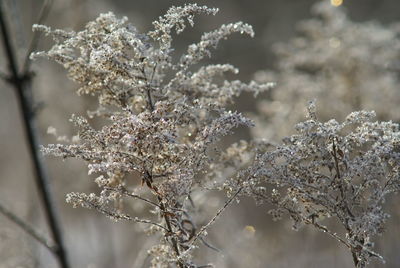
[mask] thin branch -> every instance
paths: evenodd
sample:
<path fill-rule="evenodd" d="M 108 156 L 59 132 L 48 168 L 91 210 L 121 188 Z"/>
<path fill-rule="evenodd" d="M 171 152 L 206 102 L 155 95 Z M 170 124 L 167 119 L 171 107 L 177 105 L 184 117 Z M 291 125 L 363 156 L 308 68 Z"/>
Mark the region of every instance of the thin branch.
<path fill-rule="evenodd" d="M 196 233 L 197 227 L 196 225 L 191 218 L 189 214 L 185 211 L 183 211 L 184 215 L 188 218 L 187 222 L 188 220 L 192 226 L 193 230 L 193 234 L 191 234 L 191 235 L 188 241 L 189 241 L 193 238 L 195 233 Z M 221 252 L 221 250 L 208 243 L 203 237 L 200 237 L 199 240 L 207 247 L 219 253 Z M 188 199 L 193 201 L 190 196 L 191 195 L 188 195 Z M 194 203 L 192 205 L 194 208 Z"/>
<path fill-rule="evenodd" d="M 166 227 L 167 232 L 165 236 L 169 235 L 174 234 L 172 226 L 167 209 L 160 195 L 157 190 L 158 189 L 151 184 L 153 180 L 152 176 L 146 169 L 144 175 L 144 180 L 149 188 L 157 193 L 157 198 L 159 203 L 159 207 L 163 218 L 164 218 L 167 228 Z M 176 238 L 172 236 L 171 238 L 172 246 L 177 256 L 177 263 L 180 268 L 184 268 L 185 267 L 180 257 L 180 252 L 177 240 Z"/>
<path fill-rule="evenodd" d="M 141 219 L 137 217 L 132 218 L 134 217 L 127 216 L 126 220 L 133 221 L 139 223 L 143 223 L 153 225 L 163 229 L 166 231 L 168 231 L 165 227 L 159 224 L 146 219 Z"/>
<path fill-rule="evenodd" d="M 319 230 L 329 235 L 330 236 L 343 244 L 353 252 L 354 246 L 341 237 L 335 233 L 331 232 L 328 228 L 316 222 L 301 216 L 300 215 L 301 218 L 304 223 L 313 225 L 314 226 Z M 370 255 L 380 259 L 383 260 L 383 257 L 377 253 L 367 248 L 360 244 L 359 246 L 364 250 L 366 250 Z M 293 211 L 288 208 L 283 208 L 285 209 L 291 214 L 295 214 L 297 213 Z"/>
<path fill-rule="evenodd" d="M 38 150 L 39 144 L 36 132 L 36 128 L 33 116 L 32 106 L 29 99 L 27 90 L 29 89 L 30 77 L 18 72 L 18 63 L 12 45 L 11 39 L 6 22 L 3 6 L 4 1 L 0 1 L 0 24 L 3 43 L 5 50 L 6 58 L 8 62 L 10 74 L 9 82 L 14 86 L 18 99 L 20 108 L 22 112 L 24 126 L 30 154 L 34 167 L 35 181 L 39 191 L 45 209 L 45 213 L 54 240 L 57 245 L 57 249 L 55 253 L 62 268 L 70 268 L 67 258 L 59 222 L 50 189 L 49 180 L 48 178 Z"/>
<path fill-rule="evenodd" d="M 116 188 L 110 187 L 104 187 L 105 190 L 113 191 L 121 194 L 125 196 L 126 196 L 141 200 L 156 207 L 160 208 L 159 204 L 158 204 L 140 196 L 136 194 L 128 192 L 125 188 L 121 187 Z"/>
<path fill-rule="evenodd" d="M 242 190 L 244 188 L 239 188 L 237 192 L 226 201 L 222 208 L 220 208 L 214 216 L 206 225 L 204 225 L 194 237 L 189 245 L 189 250 L 194 243 L 209 226 L 215 222 L 215 221 L 222 213 L 232 202 Z"/>
<path fill-rule="evenodd" d="M 158 199 L 160 207 L 162 213 L 167 226 L 168 233 L 174 234 L 173 233 L 173 231 L 172 226 L 167 213 L 167 209 L 166 209 L 164 204 L 160 196 L 158 196 Z M 184 266 L 181 260 L 180 259 L 180 252 L 177 241 L 173 236 L 171 239 L 173 247 L 178 259 L 178 265 L 180 268 L 184 268 Z"/>
<path fill-rule="evenodd" d="M 141 69 L 140 69 L 142 73 L 145 78 L 146 82 L 146 89 L 148 105 L 151 112 L 155 109 L 151 94 L 151 84 L 150 84 L 145 71 L 142 67 Z M 155 69 L 153 71 L 152 78 L 153 80 L 153 74 L 154 76 Z"/>
<path fill-rule="evenodd" d="M 343 244 L 350 249 L 352 249 L 351 248 L 350 244 L 335 233 L 331 232 L 328 228 L 314 221 L 307 219 L 303 217 L 302 218 L 306 224 L 310 224 L 314 226 L 319 230 L 323 232 L 328 234 L 330 236 Z"/>
<path fill-rule="evenodd" d="M 200 237 L 199 240 L 207 247 L 219 253 L 221 253 L 221 250 L 212 245 L 207 242 L 204 238 Z"/>
<path fill-rule="evenodd" d="M 30 57 L 31 53 L 35 50 L 38 44 L 41 33 L 39 31 L 35 31 L 33 34 L 28 47 L 22 67 L 21 73 L 26 75 L 30 72 L 30 68 L 31 62 Z M 36 24 L 41 24 L 44 22 L 48 15 L 52 5 L 53 1 L 54 0 L 44 0 L 40 11 L 39 14 Z"/>
<path fill-rule="evenodd" d="M 147 96 L 148 100 L 148 104 L 150 108 L 151 111 L 154 111 L 155 108 L 154 107 L 153 101 L 151 96 L 150 87 L 151 86 L 147 86 L 146 89 Z"/>
<path fill-rule="evenodd" d="M 11 211 L 6 208 L 0 203 L 0 213 L 7 217 L 8 219 L 17 225 L 24 231 L 44 246 L 54 253 L 57 251 L 57 245 L 56 245 L 51 241 L 45 238 L 45 237 L 35 230 L 28 224 L 20 218 L 17 216 Z"/>
<path fill-rule="evenodd" d="M 139 223 L 143 223 L 153 225 L 158 227 L 168 232 L 169 230 L 163 226 L 150 220 L 138 218 L 139 217 L 133 217 L 127 214 L 123 214 L 116 211 L 106 209 L 105 207 L 89 201 L 83 198 L 78 198 L 81 204 L 79 204 L 83 207 L 96 210 L 105 215 L 115 220 L 124 220 L 131 221 Z"/>

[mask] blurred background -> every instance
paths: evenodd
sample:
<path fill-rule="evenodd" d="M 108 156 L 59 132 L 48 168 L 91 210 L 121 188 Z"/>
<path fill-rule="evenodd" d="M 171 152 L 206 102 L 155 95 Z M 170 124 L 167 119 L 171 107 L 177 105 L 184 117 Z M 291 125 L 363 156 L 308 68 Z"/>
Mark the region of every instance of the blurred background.
<path fill-rule="evenodd" d="M 379 119 L 400 121 L 400 89 L 398 81 L 400 61 L 400 47 L 398 39 L 400 16 L 400 2 L 396 0 L 325 0 L 327 5 L 321 5 L 321 1 L 301 0 L 243 0 L 201 1 L 197 4 L 220 8 L 216 16 L 196 16 L 195 26 L 176 38 L 174 44 L 177 56 L 190 44 L 197 41 L 203 32 L 212 30 L 224 23 L 243 21 L 253 25 L 256 35 L 253 39 L 235 35 L 222 42 L 209 61 L 213 63 L 230 63 L 239 68 L 241 73 L 234 79 L 268 81 L 277 81 L 279 86 L 273 91 L 255 98 L 245 95 L 238 99 L 236 109 L 254 117 L 260 126 L 254 130 L 239 130 L 236 136 L 229 137 L 229 142 L 261 136 L 276 141 L 293 131 L 293 123 L 303 120 L 305 103 L 311 98 L 318 98 L 322 119 L 343 118 L 344 113 L 359 109 L 377 109 Z M 253 200 L 244 200 L 226 210 L 209 231 L 208 241 L 222 250 L 221 254 L 204 247 L 199 252 L 198 259 L 213 263 L 218 267 L 352 267 L 352 259 L 346 248 L 327 236 L 308 227 L 293 232 L 289 219 L 273 222 L 266 206 L 255 207 Z M 45 158 L 72 267 L 104 268 L 109 267 L 148 267 L 146 251 L 155 241 L 144 235 L 139 225 L 123 222 L 115 223 L 96 212 L 80 208 L 74 209 L 64 201 L 68 192 L 98 192 L 97 188 L 84 163 L 76 160 Z M 20 112 L 14 88 L 0 79 L 0 202 L 45 235 L 50 236 L 32 174 L 32 167 L 27 148 Z M 73 136 L 76 130 L 67 122 L 72 113 L 83 114 L 96 107 L 96 99 L 76 96 L 77 85 L 69 81 L 64 70 L 53 62 L 41 60 L 33 63 L 33 96 L 37 107 L 38 134 L 42 144 L 56 143 L 55 137 L 47 134 L 48 126 L 56 127 L 58 135 Z M 145 1 L 104 0 L 55 0 L 45 24 L 54 28 L 79 30 L 101 13 L 112 11 L 119 17 L 124 16 L 143 33 L 152 28 L 151 22 L 164 14 L 168 7 L 194 1 L 149 0 Z M 47 250 L 0 214 L 0 267 L 57 267 L 56 261 Z M 39 0 L 3 0 L 6 11 L 7 19 L 19 59 L 23 61 L 32 35 L 31 26 L 36 22 L 43 2 Z M 399 197 L 394 196 L 385 203 L 392 216 L 388 220 L 386 233 L 377 238 L 376 250 L 384 256 L 386 264 L 375 261 L 370 267 L 400 267 L 400 216 Z M 207 202 L 208 210 L 203 213 L 209 219 L 224 202 L 224 198 L 216 194 L 205 197 L 199 194 L 198 203 Z M 8 69 L 3 46 L 0 52 L 0 72 L 7 75 Z M 52 43 L 50 38 L 41 37 L 37 50 L 49 49 Z M 140 205 L 130 204 L 138 214 L 143 213 Z M 338 7 L 346 10 L 347 17 L 341 12 L 337 12 Z"/>

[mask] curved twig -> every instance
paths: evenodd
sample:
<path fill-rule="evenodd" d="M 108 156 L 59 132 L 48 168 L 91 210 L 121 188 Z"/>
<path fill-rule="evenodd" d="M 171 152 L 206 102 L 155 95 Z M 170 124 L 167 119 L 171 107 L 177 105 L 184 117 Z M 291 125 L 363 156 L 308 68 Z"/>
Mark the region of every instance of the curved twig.
<path fill-rule="evenodd" d="M 8 219 L 17 225 L 29 235 L 51 251 L 51 252 L 55 253 L 57 250 L 57 245 L 53 243 L 53 242 L 47 239 L 42 235 L 21 219 L 17 216 L 11 211 L 9 210 L 0 203 L 0 213 L 7 217 Z"/>

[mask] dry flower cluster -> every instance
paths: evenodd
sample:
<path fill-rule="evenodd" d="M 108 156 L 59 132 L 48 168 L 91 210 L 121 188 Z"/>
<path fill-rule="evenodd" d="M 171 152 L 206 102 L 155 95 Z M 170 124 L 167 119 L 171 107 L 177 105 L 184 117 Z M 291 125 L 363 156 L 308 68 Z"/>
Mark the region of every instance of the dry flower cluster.
<path fill-rule="evenodd" d="M 193 72 L 191 67 L 205 57 L 210 57 L 210 50 L 218 45 L 219 41 L 236 32 L 253 36 L 253 30 L 250 26 L 241 22 L 223 25 L 218 29 L 203 35 L 199 43 L 190 45 L 186 53 L 175 63 L 171 56 L 172 31 L 180 33 L 185 29 L 185 19 L 193 26 L 193 16 L 198 13 L 215 14 L 217 10 L 192 4 L 181 7 L 171 7 L 165 16 L 154 22 L 154 30 L 146 34 L 141 34 L 124 18 L 119 20 L 111 13 L 101 15 L 93 22 L 87 24 L 86 29 L 77 33 L 51 29 L 40 25 L 33 26 L 37 30 L 41 30 L 52 36 L 57 44 L 49 51 L 37 53 L 33 56 L 45 56 L 63 65 L 68 71 L 70 78 L 82 85 L 77 93 L 98 95 L 100 106 L 94 114 L 104 116 L 110 122 L 99 130 L 94 129 L 84 117 L 74 115 L 71 120 L 79 129 L 78 139 L 70 145 L 50 145 L 42 149 L 44 153 L 66 158 L 71 157 L 80 158 L 88 162 L 89 173 L 101 174 L 95 181 L 102 190 L 100 195 L 79 193 L 72 193 L 67 196 L 67 202 L 89 208 L 93 208 L 116 220 L 122 219 L 151 224 L 162 236 L 160 243 L 149 251 L 153 256 L 152 266 L 157 267 L 175 264 L 181 267 L 193 267 L 190 251 L 206 229 L 196 230 L 188 212 L 190 193 L 199 188 L 202 172 L 210 167 L 213 146 L 224 136 L 240 125 L 249 126 L 253 125 L 252 121 L 238 113 L 225 110 L 225 106 L 243 91 L 249 91 L 255 94 L 271 88 L 273 84 L 243 83 L 239 81 L 226 81 L 218 82 L 225 72 L 238 73 L 237 69 L 228 64 L 204 66 Z M 158 218 L 150 220 L 131 217 L 114 205 L 124 198 L 133 198 L 147 203 L 156 211 Z M 135 189 L 126 189 L 128 174 L 139 174 L 142 182 L 153 195 L 149 197 L 142 197 L 135 193 Z"/>
<path fill-rule="evenodd" d="M 277 207 L 269 212 L 275 220 L 281 219 L 283 213 L 288 213 L 293 221 L 295 230 L 303 224 L 309 224 L 326 233 L 345 245 L 352 253 L 356 267 L 365 267 L 372 257 L 383 258 L 373 251 L 373 238 L 383 232 L 385 220 L 390 216 L 382 210 L 386 195 L 400 191 L 400 132 L 399 125 L 391 122 L 372 122 L 371 119 L 376 115 L 372 112 L 352 112 L 342 124 L 333 119 L 323 123 L 316 119 L 315 105 L 312 101 L 309 106 L 309 120 L 296 125 L 298 134 L 285 138 L 283 144 L 275 146 L 261 143 L 254 161 L 248 169 L 239 173 L 238 176 L 226 183 L 225 187 L 231 192 L 241 188 L 241 194 L 253 197 L 258 204 L 269 202 Z M 320 222 L 332 217 L 343 226 L 344 235 L 337 234 Z"/>
<path fill-rule="evenodd" d="M 183 7 L 171 7 L 164 16 L 153 22 L 154 30 L 142 35 L 124 18 L 119 20 L 111 13 L 101 15 L 81 32 L 54 30 L 42 25 L 35 25 L 34 29 L 42 31 L 53 37 L 55 44 L 48 52 L 34 53 L 32 57 L 43 56 L 60 63 L 68 72 L 70 78 L 80 84 L 78 93 L 98 96 L 99 106 L 97 111 L 89 113 L 89 117 L 102 116 L 108 121 L 99 129 L 93 128 L 86 117 L 73 115 L 71 119 L 79 131 L 69 144 L 52 144 L 42 148 L 43 153 L 64 158 L 80 158 L 88 163 L 89 174 L 99 174 L 95 181 L 101 189 L 100 194 L 69 193 L 66 200 L 73 205 L 94 209 L 115 220 L 125 220 L 148 224 L 148 232 L 159 236 L 159 243 L 147 251 L 152 256 L 151 267 L 209 267 L 209 265 L 196 265 L 193 260 L 193 250 L 199 242 L 212 248 L 204 239 L 207 229 L 233 200 L 242 195 L 252 196 L 258 203 L 269 202 L 277 206 L 270 214 L 279 219 L 284 212 L 288 213 L 297 225 L 310 224 L 329 234 L 347 246 L 353 255 L 356 267 L 364 267 L 372 257 L 380 257 L 373 250 L 372 236 L 381 233 L 387 215 L 382 208 L 386 195 L 399 190 L 400 138 L 399 125 L 389 122 L 371 122 L 373 112 L 352 112 L 342 124 L 334 120 L 323 123 L 317 120 L 314 102 L 309 105 L 309 120 L 297 125 L 298 134 L 286 138 L 281 145 L 273 145 L 263 141 L 241 142 L 230 146 L 225 150 L 219 148 L 220 140 L 239 126 L 253 126 L 253 122 L 239 113 L 227 110 L 226 106 L 233 103 L 234 97 L 245 91 L 256 94 L 271 89 L 275 84 L 223 80 L 225 72 L 238 73 L 237 69 L 228 64 L 203 66 L 197 69 L 197 65 L 203 58 L 211 56 L 211 50 L 232 33 L 254 35 L 251 26 L 241 22 L 224 25 L 214 31 L 203 34 L 199 42 L 189 46 L 186 53 L 176 60 L 172 56 L 172 35 L 181 33 L 188 23 L 193 27 L 193 16 L 198 13 L 215 14 L 217 9 L 190 4 Z M 193 221 L 191 193 L 209 188 L 227 190 L 229 197 L 223 207 L 201 228 Z M 149 207 L 149 220 L 132 216 L 121 205 L 125 199 L 132 199 L 136 202 L 145 202 Z M 346 231 L 344 236 L 332 232 L 319 222 L 329 217 L 337 218 Z M 147 194 L 139 193 L 140 185 L 132 186 L 132 181 L 135 176 L 140 178 L 142 186 L 149 190 Z M 391 38 L 383 33 L 377 44 Z M 299 113 L 288 109 L 289 114 Z M 380 61 L 372 68 L 379 68 Z"/>

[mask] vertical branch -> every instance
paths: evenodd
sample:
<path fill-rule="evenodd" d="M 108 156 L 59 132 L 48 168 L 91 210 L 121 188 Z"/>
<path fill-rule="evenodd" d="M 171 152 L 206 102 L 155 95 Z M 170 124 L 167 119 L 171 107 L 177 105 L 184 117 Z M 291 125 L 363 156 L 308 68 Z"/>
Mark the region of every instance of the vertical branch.
<path fill-rule="evenodd" d="M 359 265 L 359 261 L 356 253 L 353 248 L 352 251 L 352 255 L 354 264 L 356 268 L 360 267 L 357 265 Z"/>
<path fill-rule="evenodd" d="M 57 246 L 55 253 L 59 261 L 61 267 L 66 268 L 70 267 L 68 262 L 60 228 L 60 226 L 50 189 L 49 180 L 47 175 L 38 150 L 38 141 L 35 123 L 33 116 L 33 110 L 28 95 L 28 91 L 30 84 L 30 78 L 27 73 L 19 73 L 18 64 L 11 42 L 11 38 L 6 24 L 5 15 L 3 8 L 4 1 L 0 1 L 0 24 L 3 44 L 5 49 L 5 52 L 9 67 L 10 75 L 7 80 L 15 89 L 18 99 L 20 108 L 22 112 L 23 122 L 30 155 L 33 162 L 34 171 L 36 184 L 45 209 L 45 214 L 54 240 Z"/>
<path fill-rule="evenodd" d="M 151 86 L 147 86 L 146 91 L 148 100 L 148 104 L 151 111 L 154 111 L 154 106 L 153 101 L 151 96 L 150 87 Z"/>
<path fill-rule="evenodd" d="M 168 232 L 166 235 L 172 235 L 171 240 L 172 246 L 177 256 L 177 263 L 180 268 L 184 268 L 184 265 L 180 259 L 180 252 L 177 239 L 173 237 L 174 233 L 173 230 L 172 225 L 169 218 L 167 209 L 164 203 L 163 202 L 162 197 L 160 196 L 156 187 L 152 185 L 153 178 L 151 174 L 146 170 L 145 170 L 143 179 L 146 183 L 147 186 L 157 194 L 157 198 L 159 203 L 158 205 L 160 209 L 162 216 L 165 220 L 166 228 Z"/>
<path fill-rule="evenodd" d="M 151 112 L 154 111 L 154 105 L 151 94 L 151 81 L 148 80 L 147 77 L 146 73 L 143 67 L 141 69 L 142 74 L 146 81 L 146 88 L 147 100 L 149 108 L 149 109 Z M 155 69 L 153 71 L 151 80 L 152 80 L 154 75 Z"/>
<path fill-rule="evenodd" d="M 161 211 L 161 212 L 163 215 L 168 230 L 173 236 L 173 231 L 171 223 L 168 217 L 167 209 L 165 207 L 160 196 L 157 196 L 158 198 L 159 203 Z M 184 266 L 180 259 L 180 251 L 178 245 L 177 239 L 175 237 L 171 237 L 172 245 L 177 256 L 178 267 L 183 268 Z"/>

